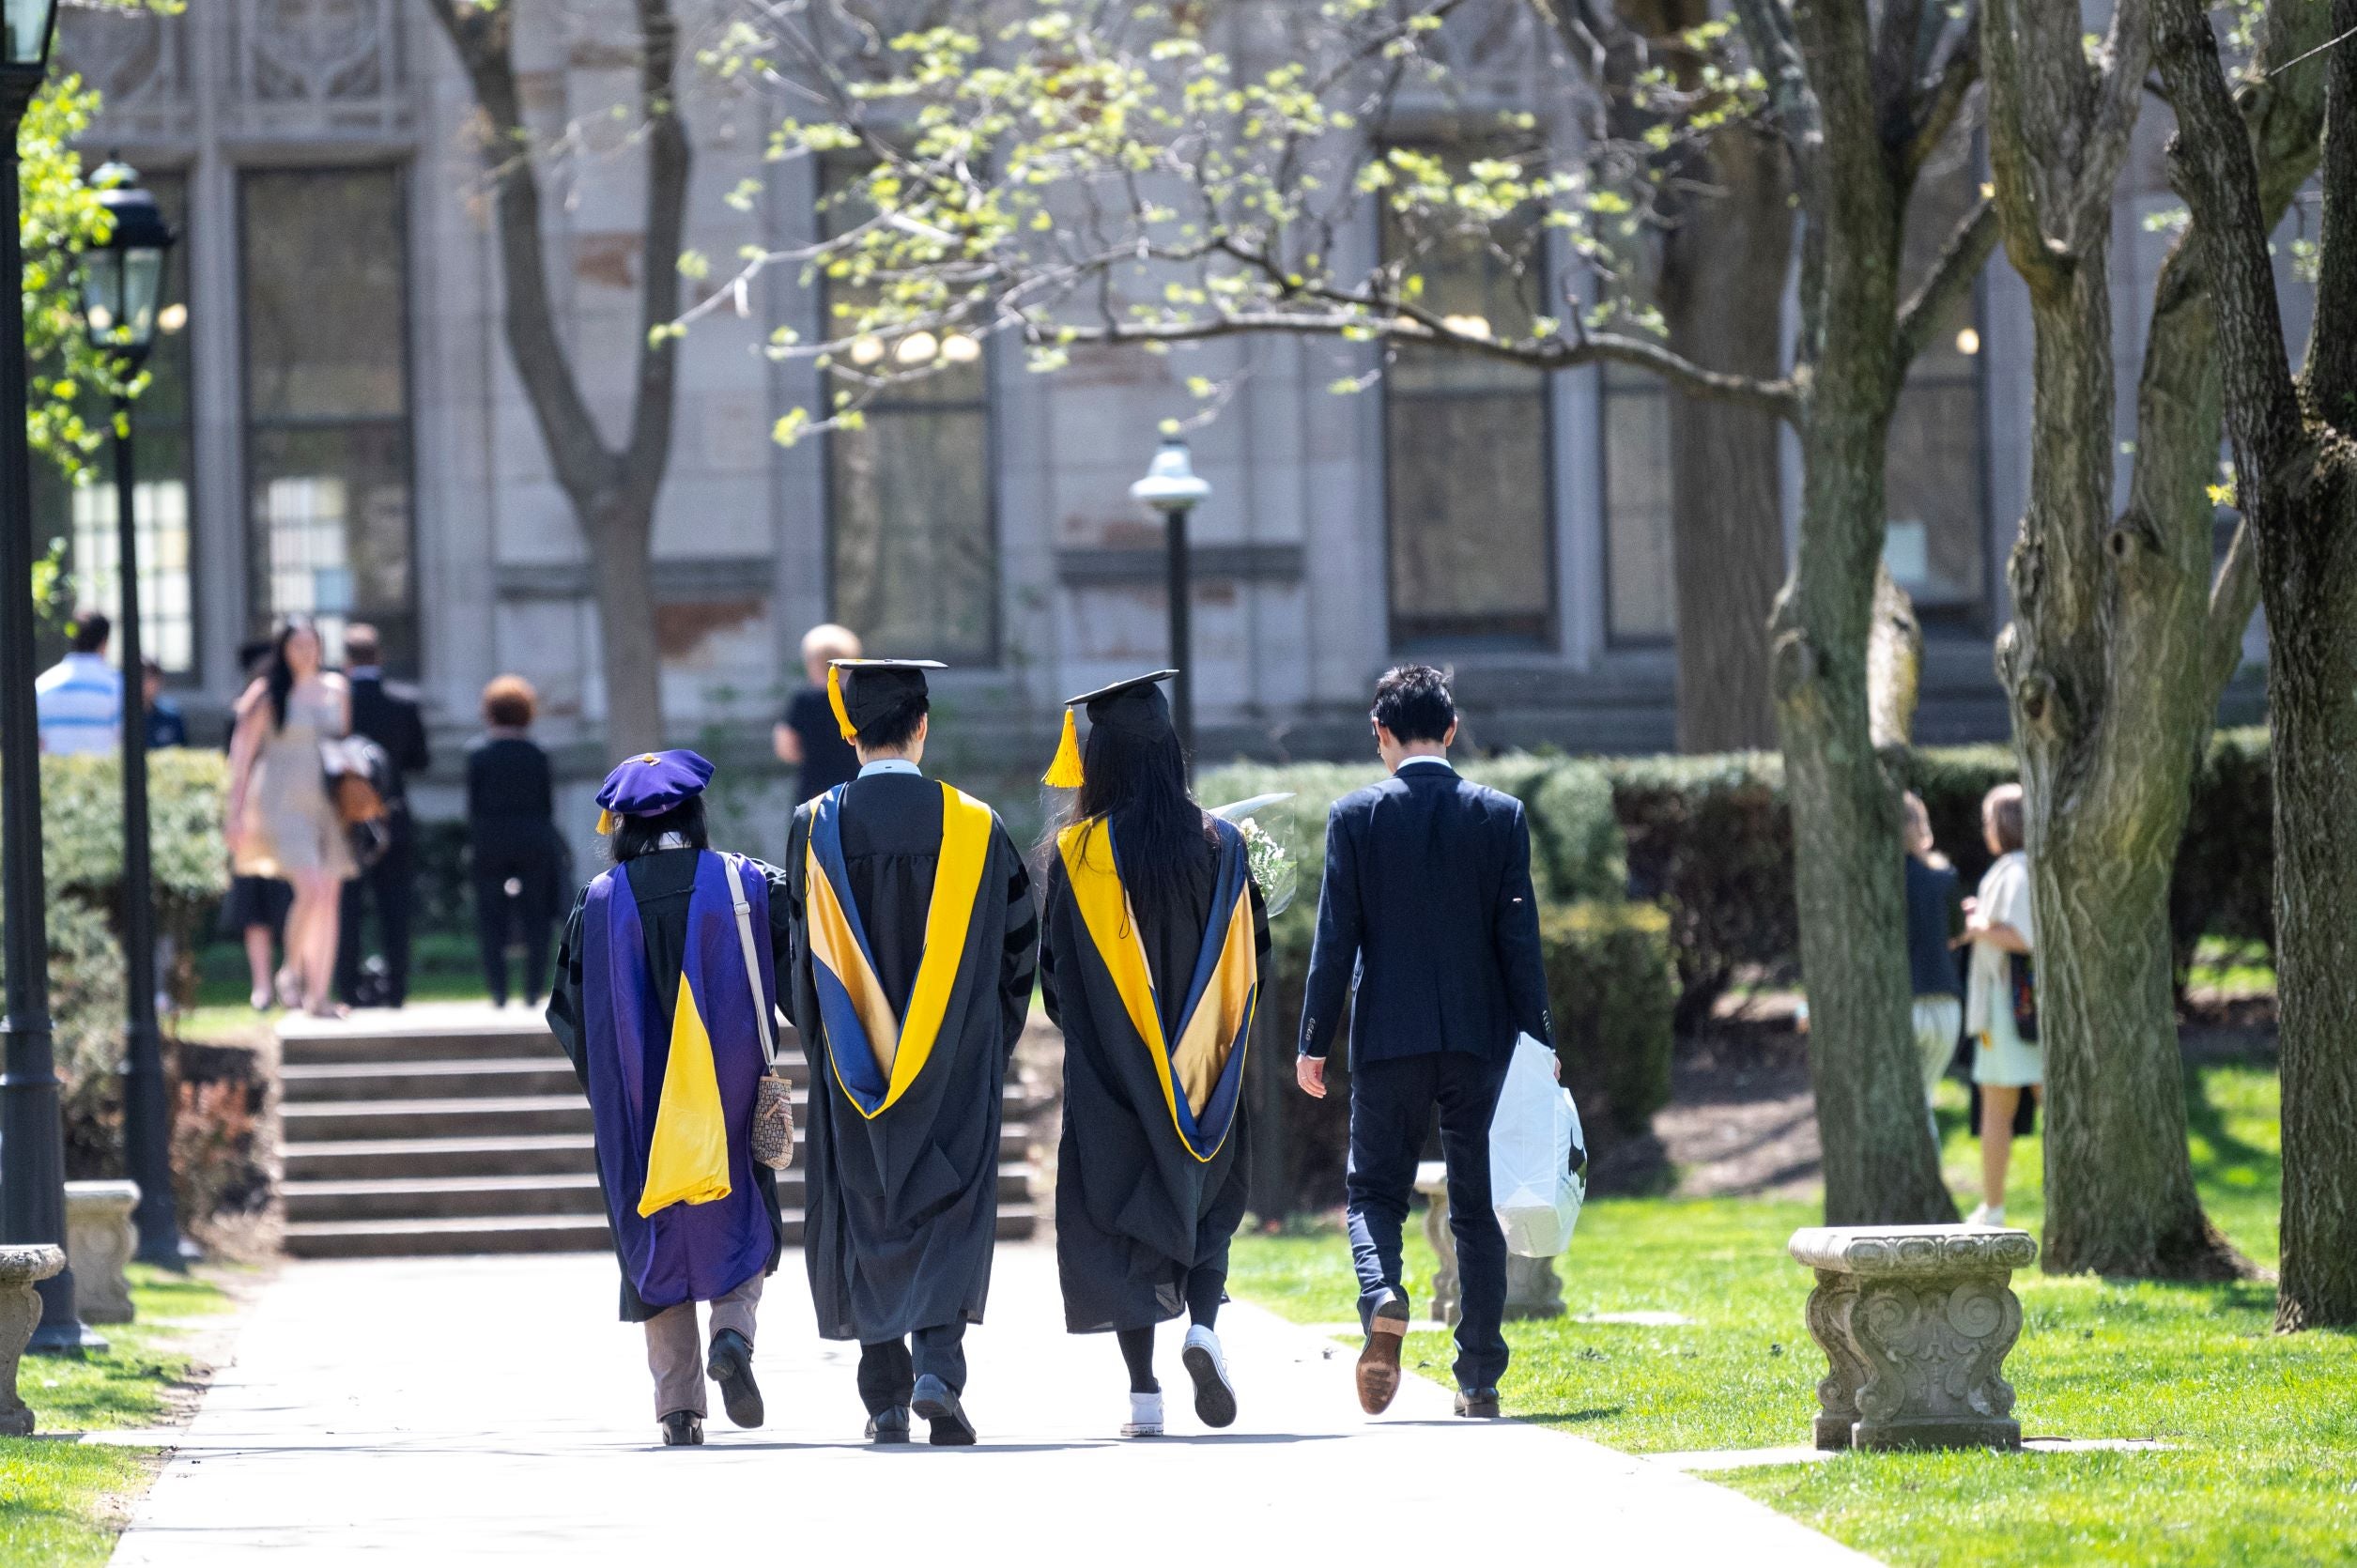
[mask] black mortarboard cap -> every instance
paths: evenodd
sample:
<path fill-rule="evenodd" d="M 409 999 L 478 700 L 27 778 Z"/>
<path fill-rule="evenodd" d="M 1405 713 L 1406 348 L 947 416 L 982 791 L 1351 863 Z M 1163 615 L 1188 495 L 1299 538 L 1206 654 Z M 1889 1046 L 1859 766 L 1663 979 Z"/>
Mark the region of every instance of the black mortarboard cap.
<path fill-rule="evenodd" d="M 1167 669 L 1127 679 L 1067 699 L 1063 736 L 1056 756 L 1042 781 L 1056 788 L 1077 788 L 1082 781 L 1082 768 L 1073 712 L 1085 707 L 1092 726 L 1109 725 L 1117 729 L 1146 735 L 1158 734 L 1172 729 L 1171 709 L 1161 684 L 1180 674 L 1176 669 Z"/>
<path fill-rule="evenodd" d="M 830 661 L 828 683 L 829 700 L 844 741 L 854 741 L 861 730 L 889 716 L 910 700 L 927 696 L 926 671 L 947 669 L 940 661 L 899 659 L 849 659 Z"/>

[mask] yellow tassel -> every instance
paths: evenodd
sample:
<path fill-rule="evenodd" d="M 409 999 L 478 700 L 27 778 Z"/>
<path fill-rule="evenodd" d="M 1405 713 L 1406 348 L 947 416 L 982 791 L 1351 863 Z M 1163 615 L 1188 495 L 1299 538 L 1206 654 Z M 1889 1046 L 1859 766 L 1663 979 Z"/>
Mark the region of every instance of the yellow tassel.
<path fill-rule="evenodd" d="M 595 831 L 601 836 L 609 835 L 613 828 L 615 820 L 610 810 L 601 809 Z"/>
<path fill-rule="evenodd" d="M 841 738 L 846 742 L 855 742 L 857 732 L 848 715 L 840 688 L 840 668 L 830 664 L 827 679 L 827 691 L 830 707 L 838 722 Z"/>
<path fill-rule="evenodd" d="M 1070 707 L 1064 713 L 1062 733 L 1058 748 L 1050 767 L 1042 778 L 1049 787 L 1077 790 L 1084 782 L 1081 754 L 1077 739 L 1075 715 Z"/>

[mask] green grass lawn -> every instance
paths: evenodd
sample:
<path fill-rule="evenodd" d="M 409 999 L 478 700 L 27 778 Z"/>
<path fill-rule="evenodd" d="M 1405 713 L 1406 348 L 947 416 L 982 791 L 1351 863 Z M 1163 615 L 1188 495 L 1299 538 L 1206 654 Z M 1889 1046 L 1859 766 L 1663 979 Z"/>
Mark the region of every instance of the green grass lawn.
<path fill-rule="evenodd" d="M 107 1560 L 129 1508 L 150 1482 L 159 1450 L 76 1444 L 69 1433 L 150 1425 L 164 1413 L 166 1392 L 191 1374 L 186 1320 L 224 1313 L 232 1308 L 231 1299 L 213 1284 L 133 1265 L 130 1271 L 140 1322 L 103 1328 L 110 1349 L 79 1360 L 27 1356 L 19 1370 L 18 1392 L 35 1410 L 39 1437 L 0 1439 L 0 1564 L 100 1564 Z"/>
<path fill-rule="evenodd" d="M 2155 1437 L 2179 1446 L 2164 1453 L 1848 1455 L 1829 1462 L 1733 1472 L 1718 1478 L 1892 1563 L 2357 1563 L 2357 1341 L 2346 1334 L 2273 1335 L 2272 1290 L 2262 1285 L 2174 1286 L 2031 1273 L 2016 1279 L 2026 1323 L 2009 1365 L 2026 1436 Z M 1810 1279 L 1783 1251 L 1791 1231 L 1819 1220 L 1813 1205 L 1768 1201 L 1641 1199 L 1593 1203 L 1561 1268 L 1569 1317 L 1507 1326 L 1516 1361 L 1503 1389 L 1507 1411 L 1639 1453 L 1806 1443 L 1823 1362 L 1801 1320 Z M 2194 1155 L 2211 1213 L 2245 1252 L 2272 1265 L 2278 1185 L 2273 1075 L 2252 1067 L 2212 1066 L 2189 1078 Z M 1347 1322 L 1354 1293 L 1346 1248 L 1331 1230 L 1239 1240 L 1233 1288 L 1302 1322 Z M 2010 1217 L 2035 1231 L 2041 1219 L 2036 1139 L 2018 1145 Z M 1963 1191 L 1978 1155 L 1962 1131 L 1962 1094 L 1950 1086 L 1943 1118 L 1950 1181 Z M 1452 1351 L 1441 1330 L 1412 1334 L 1407 1360 L 1445 1383 Z M 1681 1313 L 1693 1326 L 1660 1328 L 1576 1322 L 1581 1314 L 1642 1311 Z M 1410 1248 L 1410 1288 L 1420 1296 L 1433 1261 L 1418 1234 Z"/>

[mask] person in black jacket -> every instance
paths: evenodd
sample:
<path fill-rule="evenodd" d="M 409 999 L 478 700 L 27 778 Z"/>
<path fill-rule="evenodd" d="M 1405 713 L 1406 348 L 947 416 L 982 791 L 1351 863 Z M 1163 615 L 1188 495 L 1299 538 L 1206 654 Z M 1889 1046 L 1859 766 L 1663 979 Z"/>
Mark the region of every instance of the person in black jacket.
<path fill-rule="evenodd" d="M 552 771 L 547 754 L 527 732 L 536 715 L 536 692 L 524 678 L 510 673 L 492 680 L 482 696 L 486 731 L 469 745 L 467 767 L 467 803 L 479 950 L 493 1005 L 505 1006 L 510 991 L 506 953 L 512 938 L 524 946 L 521 989 L 527 1003 L 537 1002 L 547 985 L 550 931 L 562 899 L 569 854 L 554 822 Z"/>
<path fill-rule="evenodd" d="M 383 680 L 379 637 L 375 626 L 355 623 L 347 628 L 345 641 L 353 734 L 365 737 L 383 748 L 391 763 L 385 793 L 387 841 L 382 856 L 343 884 L 335 978 L 337 995 L 347 1006 L 404 1006 L 408 980 L 415 874 L 414 827 L 406 797 L 407 776 L 424 772 L 431 761 L 420 703 L 408 688 Z M 366 902 L 375 904 L 382 945 L 385 972 L 380 993 L 363 984 L 362 916 Z"/>
<path fill-rule="evenodd" d="M 1437 1104 L 1462 1295 L 1456 1338 L 1457 1414 L 1494 1417 L 1508 1352 L 1501 1329 L 1505 1295 L 1504 1237 L 1492 1211 L 1487 1134 L 1518 1034 L 1552 1045 L 1526 820 L 1519 801 L 1458 776 L 1445 758 L 1458 726 L 1453 696 L 1441 670 L 1414 665 L 1394 669 L 1379 681 L 1371 716 L 1379 751 L 1394 776 L 1340 799 L 1330 811 L 1322 888 L 1299 1040 L 1297 1078 L 1305 1093 L 1323 1098 L 1327 1053 L 1345 1003 L 1352 996 L 1348 1220 L 1366 1337 L 1356 1374 L 1362 1407 L 1379 1414 L 1395 1394 L 1410 1306 L 1401 1283 L 1401 1235 L 1427 1129 Z"/>

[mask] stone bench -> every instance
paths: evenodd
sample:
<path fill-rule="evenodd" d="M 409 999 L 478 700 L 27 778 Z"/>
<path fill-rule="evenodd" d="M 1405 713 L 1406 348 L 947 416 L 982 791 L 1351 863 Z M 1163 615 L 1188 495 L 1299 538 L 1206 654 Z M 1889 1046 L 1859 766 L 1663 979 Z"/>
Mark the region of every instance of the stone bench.
<path fill-rule="evenodd" d="M 19 1363 L 42 1315 L 42 1303 L 35 1285 L 63 1271 L 66 1264 L 65 1251 L 55 1245 L 0 1245 L 0 1436 L 29 1437 L 35 1430 L 35 1415 L 16 1393 Z"/>
<path fill-rule="evenodd" d="M 1440 1261 L 1430 1290 L 1430 1310 L 1433 1320 L 1454 1325 L 1459 1314 L 1459 1287 L 1456 1246 L 1451 1229 L 1444 1161 L 1435 1161 L 1419 1162 L 1415 1189 L 1429 1200 L 1425 1221 L 1425 1234 Z M 1507 1253 L 1507 1291 L 1504 1314 L 1508 1319 L 1563 1316 L 1564 1306 L 1553 1258 L 1533 1258 Z"/>
<path fill-rule="evenodd" d="M 2011 1270 L 2028 1266 L 2038 1256 L 2035 1239 L 2022 1230 L 1937 1226 L 1804 1228 L 1789 1240 L 1791 1256 L 1814 1271 L 1817 1284 L 1807 1303 L 1807 1327 L 1829 1360 L 1829 1375 L 1820 1382 L 1814 1437 L 1818 1449 L 2019 1449 L 2020 1426 L 2011 1415 L 2015 1391 L 2002 1376 L 2002 1364 L 2021 1330 L 2022 1308 L 2010 1284 Z"/>
<path fill-rule="evenodd" d="M 125 1269 L 136 1248 L 132 1215 L 141 1195 L 139 1185 L 130 1180 L 95 1180 L 66 1182 L 67 1252 L 74 1276 L 79 1317 L 87 1324 L 112 1324 L 132 1322 L 134 1311 Z"/>

